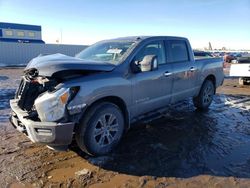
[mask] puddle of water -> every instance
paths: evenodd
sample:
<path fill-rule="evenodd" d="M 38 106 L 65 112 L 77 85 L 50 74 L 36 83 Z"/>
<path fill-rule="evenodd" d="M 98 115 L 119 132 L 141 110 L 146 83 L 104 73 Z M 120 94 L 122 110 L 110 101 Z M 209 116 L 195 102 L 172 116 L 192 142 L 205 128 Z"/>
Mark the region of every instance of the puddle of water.
<path fill-rule="evenodd" d="M 15 94 L 15 89 L 0 89 L 0 110 L 4 109 L 9 108 L 9 101 L 12 97 L 13 99 Z"/>
<path fill-rule="evenodd" d="M 0 89 L 0 122 L 4 122 L 8 121 L 9 115 L 9 110 L 10 112 L 9 108 L 10 108 L 9 104 L 9 100 L 12 98 L 14 98 L 15 93 L 15 89 Z"/>
<path fill-rule="evenodd" d="M 0 81 L 4 81 L 9 79 L 9 77 L 5 76 L 0 76 Z"/>
<path fill-rule="evenodd" d="M 242 170 L 250 166 L 249 162 L 250 158 L 250 152 L 249 148 L 250 144 L 250 134 L 249 121 L 250 116 L 249 109 L 250 105 L 247 103 L 250 98 L 246 96 L 236 97 L 225 95 L 217 95 L 209 111 L 204 113 L 196 111 L 190 104 L 190 100 L 172 107 L 168 112 L 165 118 L 157 120 L 148 124 L 143 129 L 133 130 L 128 133 L 125 137 L 119 148 L 113 154 L 113 158 L 103 167 L 125 173 L 139 175 L 165 176 L 184 177 L 189 177 L 201 174 L 211 174 L 219 176 L 234 176 L 238 177 L 242 176 Z M 250 169 L 244 173 L 244 177 L 250 177 Z"/>

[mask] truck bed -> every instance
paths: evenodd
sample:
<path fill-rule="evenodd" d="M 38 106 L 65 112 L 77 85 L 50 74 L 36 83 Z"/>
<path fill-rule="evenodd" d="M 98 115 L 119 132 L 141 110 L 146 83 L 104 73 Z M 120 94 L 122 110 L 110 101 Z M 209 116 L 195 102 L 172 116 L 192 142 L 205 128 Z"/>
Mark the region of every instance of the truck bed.
<path fill-rule="evenodd" d="M 205 62 L 211 63 L 214 62 L 223 61 L 223 59 L 219 57 L 204 57 L 206 58 L 202 57 L 196 57 L 195 55 L 195 61 L 198 62 L 202 62 L 200 61 Z"/>

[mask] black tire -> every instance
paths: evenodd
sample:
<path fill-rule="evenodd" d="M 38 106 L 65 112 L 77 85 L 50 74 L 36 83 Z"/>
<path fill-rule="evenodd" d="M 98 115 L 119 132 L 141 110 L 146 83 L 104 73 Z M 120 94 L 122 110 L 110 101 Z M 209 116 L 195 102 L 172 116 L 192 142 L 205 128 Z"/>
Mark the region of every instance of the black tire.
<path fill-rule="evenodd" d="M 198 96 L 193 98 L 193 102 L 195 107 L 201 110 L 207 110 L 211 104 L 212 103 L 213 97 L 215 93 L 215 87 L 212 81 L 210 80 L 205 80 L 202 86 Z"/>
<path fill-rule="evenodd" d="M 246 81 L 243 81 L 243 85 L 248 85 L 250 84 Z"/>
<path fill-rule="evenodd" d="M 247 79 L 245 78 L 239 78 L 239 85 L 244 86 L 245 85 L 249 85 L 249 83 Z"/>
<path fill-rule="evenodd" d="M 124 131 L 124 118 L 122 113 L 119 107 L 112 103 L 106 102 L 94 105 L 84 116 L 77 128 L 76 133 L 76 141 L 81 150 L 93 156 L 105 155 L 114 149 L 120 141 Z"/>

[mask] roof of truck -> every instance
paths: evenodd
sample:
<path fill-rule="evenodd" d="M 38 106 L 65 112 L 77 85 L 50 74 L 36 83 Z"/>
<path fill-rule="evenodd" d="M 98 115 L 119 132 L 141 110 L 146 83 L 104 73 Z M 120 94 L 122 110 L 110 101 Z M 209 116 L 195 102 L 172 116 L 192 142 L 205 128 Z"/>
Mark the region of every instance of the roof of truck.
<path fill-rule="evenodd" d="M 126 37 L 122 37 L 106 40 L 109 41 L 115 41 L 113 40 L 118 41 L 139 41 L 147 39 L 161 39 L 165 38 L 172 39 L 185 39 L 185 40 L 187 39 L 183 37 L 171 36 L 128 36 Z"/>

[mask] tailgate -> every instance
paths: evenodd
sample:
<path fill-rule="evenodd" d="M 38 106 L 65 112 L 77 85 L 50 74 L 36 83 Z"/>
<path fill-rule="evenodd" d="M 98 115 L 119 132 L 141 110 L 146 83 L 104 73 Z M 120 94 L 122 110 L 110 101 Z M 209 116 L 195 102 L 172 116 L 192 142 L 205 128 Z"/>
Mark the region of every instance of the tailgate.
<path fill-rule="evenodd" d="M 229 75 L 235 77 L 250 77 L 250 64 L 231 64 L 230 71 Z"/>

